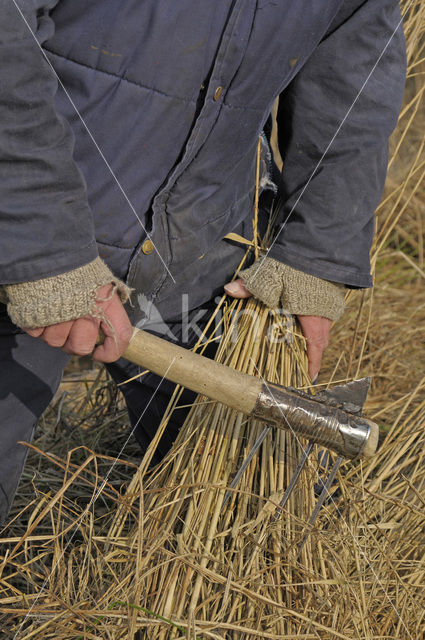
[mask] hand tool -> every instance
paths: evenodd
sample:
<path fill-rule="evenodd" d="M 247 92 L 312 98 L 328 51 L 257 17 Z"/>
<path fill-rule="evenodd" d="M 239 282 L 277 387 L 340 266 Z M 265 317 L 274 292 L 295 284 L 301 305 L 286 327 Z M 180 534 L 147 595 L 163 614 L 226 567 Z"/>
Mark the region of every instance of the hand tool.
<path fill-rule="evenodd" d="M 242 463 L 239 469 L 225 494 L 221 507 L 221 513 L 231 496 L 234 490 L 237 486 L 244 472 L 248 466 L 261 445 L 271 428 L 272 427 L 266 426 L 263 430 L 251 449 L 249 453 Z"/>
<path fill-rule="evenodd" d="M 302 549 L 306 542 L 316 520 L 320 510 L 329 494 L 329 490 L 336 476 L 336 474 L 343 460 L 342 456 L 338 456 L 332 467 L 326 480 L 323 484 L 323 487 L 312 513 L 307 524 L 307 530 L 297 548 L 297 555 L 299 556 Z"/>
<path fill-rule="evenodd" d="M 360 415 L 370 386 L 371 378 L 364 378 L 318 393 L 319 397 L 324 397 L 329 404 L 342 407 L 349 413 Z M 300 460 L 290 480 L 282 498 L 271 519 L 272 522 L 278 520 L 290 496 L 314 446 L 314 441 L 310 440 L 303 452 Z M 272 427 L 268 426 L 263 430 L 239 469 L 224 497 L 221 509 L 222 510 L 228 501 L 247 467 Z M 332 482 L 343 459 L 340 454 L 335 462 L 325 483 L 321 479 L 320 493 L 316 507 L 309 521 L 309 525 L 313 525 L 318 513 L 328 494 L 328 481 Z M 288 423 L 288 428 L 292 427 Z M 315 398 L 316 396 L 308 396 Z"/>
<path fill-rule="evenodd" d="M 329 402 L 342 405 L 348 413 L 360 416 L 370 387 L 371 378 L 362 378 L 333 388 L 324 392 L 319 392 L 319 394 L 326 393 Z M 313 447 L 314 442 L 310 440 L 307 445 L 303 453 L 295 471 L 273 516 L 271 521 L 276 521 L 280 516 L 291 494 L 301 472 L 306 464 Z M 326 489 L 330 476 L 332 476 L 332 482 L 344 457 L 340 455 L 336 460 L 325 483 L 322 480 L 322 485 L 317 504 L 309 522 L 312 525 L 327 495 L 330 486 Z"/>
<path fill-rule="evenodd" d="M 327 448 L 346 458 L 371 457 L 377 448 L 379 428 L 376 424 L 357 414 L 357 406 L 353 394 L 353 383 L 320 392 L 313 396 L 300 390 L 264 382 L 259 378 L 240 372 L 136 328 L 129 345 L 123 356 L 134 363 L 170 380 L 252 417 L 265 422 L 270 426 L 289 430 L 298 436 L 304 437 Z"/>

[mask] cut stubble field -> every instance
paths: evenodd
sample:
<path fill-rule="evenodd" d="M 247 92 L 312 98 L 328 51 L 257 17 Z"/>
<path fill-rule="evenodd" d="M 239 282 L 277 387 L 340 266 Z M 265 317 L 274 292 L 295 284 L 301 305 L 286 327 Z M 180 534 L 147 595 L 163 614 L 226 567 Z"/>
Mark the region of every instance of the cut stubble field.
<path fill-rule="evenodd" d="M 320 377 L 321 386 L 370 375 L 374 378 L 364 413 L 381 426 L 380 448 L 372 460 L 344 463 L 300 556 L 296 550 L 317 497 L 315 493 L 333 461 L 315 450 L 279 520 L 272 517 L 300 457 L 301 445 L 289 432 L 270 431 L 223 511 L 222 497 L 246 455 L 263 429 L 263 425 L 200 396 L 194 403 L 169 456 L 156 468 L 149 465 L 154 448 L 171 412 L 180 402 L 177 388 L 157 436 L 142 461 L 132 440 L 126 445 L 120 459 L 115 458 L 127 440 L 128 422 L 120 393 L 101 367 L 69 368 L 58 393 L 41 420 L 8 527 L 0 535 L 0 630 L 4 639 L 64 639 L 236 640 L 273 639 L 418 640 L 425 637 L 425 156 L 425 7 L 421 1 L 404 2 L 408 57 L 408 79 L 404 107 L 391 143 L 391 158 L 385 194 L 376 214 L 376 234 L 372 255 L 375 289 L 348 294 L 346 315 L 335 325 Z M 297 326 L 291 326 L 286 340 L 269 341 L 270 331 L 279 336 L 289 328 L 256 300 L 238 301 L 223 297 L 219 305 L 222 335 L 216 357 L 222 363 L 279 384 L 309 388 L 303 339 Z M 240 316 L 237 342 L 231 339 L 237 310 L 255 311 L 257 322 L 248 314 Z M 209 339 L 214 339 L 215 322 L 210 323 Z"/>

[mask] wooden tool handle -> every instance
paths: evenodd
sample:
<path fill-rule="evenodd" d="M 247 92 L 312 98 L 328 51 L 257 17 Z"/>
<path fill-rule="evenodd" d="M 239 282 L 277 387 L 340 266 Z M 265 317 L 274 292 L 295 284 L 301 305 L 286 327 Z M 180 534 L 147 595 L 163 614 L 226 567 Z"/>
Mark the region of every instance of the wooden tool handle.
<path fill-rule="evenodd" d="M 160 376 L 241 412 L 283 429 L 290 430 L 298 436 L 307 437 L 311 440 L 331 449 L 346 457 L 353 458 L 358 456 L 369 457 L 376 451 L 378 429 L 377 425 L 363 418 L 357 417 L 342 410 L 316 401 L 305 393 L 297 397 L 297 391 L 264 382 L 260 379 L 238 371 L 143 331 L 134 328 L 133 336 L 128 347 L 123 356 L 132 362 L 151 371 Z"/>
<path fill-rule="evenodd" d="M 141 330 L 134 329 L 133 337 L 123 357 L 140 366 L 152 371 L 158 375 L 181 385 L 246 414 L 250 414 L 254 408 L 262 386 L 261 380 L 235 370 L 229 367 Z"/>

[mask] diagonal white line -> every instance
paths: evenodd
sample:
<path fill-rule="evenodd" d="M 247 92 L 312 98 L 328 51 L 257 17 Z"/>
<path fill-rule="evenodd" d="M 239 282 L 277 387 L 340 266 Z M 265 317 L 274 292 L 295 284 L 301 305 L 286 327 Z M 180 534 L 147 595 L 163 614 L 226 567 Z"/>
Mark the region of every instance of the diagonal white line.
<path fill-rule="evenodd" d="M 371 563 L 357 540 L 348 523 L 339 509 L 331 493 L 326 488 L 325 484 L 316 468 L 315 470 L 309 457 L 308 462 L 316 474 L 320 484 L 322 485 L 322 490 L 326 490 L 329 498 L 332 502 L 339 516 L 347 527 L 347 529 L 365 561 L 372 572 L 376 580 L 403 627 L 404 627 L 410 639 L 414 640 L 400 614 L 374 569 Z M 259 376 L 266 387 L 281 415 L 287 424 L 289 429 L 303 452 L 304 450 L 296 432 L 294 431 L 285 415 L 283 413 L 279 404 L 276 400 L 267 382 L 259 371 L 255 363 L 251 358 Z"/>
<path fill-rule="evenodd" d="M 295 209 L 311 182 L 317 170 L 323 161 L 336 138 L 369 81 L 379 63 L 403 22 L 403 18 L 401 18 L 380 54 L 338 127 L 312 172 L 302 190 L 288 214 L 286 218 L 281 225 L 270 246 L 262 257 L 253 276 L 254 277 L 265 259 L 268 255 Z M 146 235 L 153 242 L 143 223 L 109 163 L 104 155 L 85 121 L 47 56 L 38 41 L 16 0 L 12 0 L 17 10 L 25 23 L 41 52 L 44 58 L 52 70 L 58 82 L 63 90 L 105 164 L 130 207 Z M 171 279 L 176 282 L 165 262 L 154 243 L 153 244 L 154 248 Z M 409 10 L 415 0 L 411 0 L 405 12 Z"/>
<path fill-rule="evenodd" d="M 103 481 L 95 494 L 78 519 L 80 522 L 85 516 L 96 501 L 106 485 L 111 474 L 114 468 L 118 462 L 135 430 L 139 424 L 152 401 L 173 364 L 176 358 L 174 358 L 168 367 L 164 375 L 159 382 L 153 393 L 134 426 L 130 431 L 128 436 L 120 451 L 108 471 Z M 16 640 L 24 624 L 30 615 L 39 598 L 45 590 L 45 588 L 52 574 L 62 559 L 73 539 L 79 527 L 78 522 L 75 527 L 71 536 L 51 570 L 49 574 L 44 581 L 37 596 L 22 621 L 12 640 Z"/>
<path fill-rule="evenodd" d="M 255 277 L 259 269 L 280 235 L 284 228 L 310 184 L 315 174 L 325 158 L 338 135 L 371 78 L 381 60 L 403 22 L 403 18 L 401 18 L 385 45 L 354 99 L 340 123 L 313 170 L 310 175 L 307 181 L 285 219 L 282 223 L 270 246 L 266 251 L 258 265 L 252 277 Z M 406 10 L 407 13 L 415 0 L 411 0 Z"/>
<path fill-rule="evenodd" d="M 150 235 L 147 231 L 140 217 L 118 178 L 105 156 L 83 117 L 71 97 L 46 54 L 37 39 L 35 34 L 16 1 L 12 1 L 31 34 L 46 61 L 53 72 L 60 86 L 63 90 L 78 117 L 110 173 L 113 179 L 124 197 L 130 208 L 146 235 L 151 241 L 155 250 L 159 257 L 168 274 L 174 283 L 176 282 L 173 276 L 169 270 L 163 258 L 154 243 Z"/>
<path fill-rule="evenodd" d="M 307 181 L 296 201 L 281 226 L 272 243 L 259 264 L 258 269 L 270 251 L 312 180 L 317 170 L 323 161 L 341 129 L 351 112 L 402 23 L 402 18 L 397 25 L 348 110 Z M 36 43 L 53 72 L 97 150 L 145 233 L 150 237 L 130 200 L 87 125 L 44 51 L 38 42 L 34 33 L 17 3 L 16 0 L 12 1 L 25 23 Z M 390 597 L 359 544 L 344 517 L 338 508 L 332 496 L 328 490 L 328 495 L 346 526 L 359 550 L 371 570 L 393 609 L 410 638 L 414 640 Z M 111 467 L 101 486 L 79 519 L 83 518 L 87 511 L 100 495 L 115 465 L 119 459 L 133 432 L 139 423 L 150 403 L 155 395 L 165 376 L 164 376 L 158 385 L 136 424 Z M 19 632 L 44 589 L 50 577 L 51 572 L 43 584 L 39 593 L 14 636 L 13 640 L 17 638 Z M 261 379 L 267 388 L 292 433 L 301 446 L 299 439 L 281 410 L 265 380 L 260 374 Z M 72 540 L 77 530 L 78 524 L 71 537 L 52 571 L 55 569 Z M 175 282 L 162 257 L 154 245 L 156 251 L 171 278 Z M 317 470 L 315 470 L 320 482 L 324 488 L 324 483 Z M 411 0 L 407 10 L 408 11 L 415 0 Z"/>

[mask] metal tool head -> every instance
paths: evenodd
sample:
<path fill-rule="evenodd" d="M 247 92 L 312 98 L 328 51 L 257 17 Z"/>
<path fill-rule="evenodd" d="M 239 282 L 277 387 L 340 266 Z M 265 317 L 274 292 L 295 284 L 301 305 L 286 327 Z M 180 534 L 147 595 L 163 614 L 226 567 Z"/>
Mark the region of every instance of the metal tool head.
<path fill-rule="evenodd" d="M 280 428 L 292 431 L 298 437 L 304 437 L 333 451 L 345 458 L 369 457 L 375 453 L 378 441 L 379 428 L 375 423 L 360 416 L 370 383 L 370 379 L 364 379 L 312 395 L 302 390 L 279 386 L 272 383 L 263 382 L 263 386 L 251 415 L 256 418 Z"/>
<path fill-rule="evenodd" d="M 314 395 L 315 400 L 321 401 L 330 406 L 339 408 L 349 413 L 357 415 L 361 415 L 371 383 L 371 377 L 365 377 L 347 383 L 343 385 L 339 385 L 327 390 L 321 391 Z"/>

